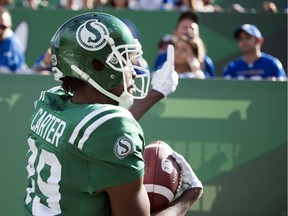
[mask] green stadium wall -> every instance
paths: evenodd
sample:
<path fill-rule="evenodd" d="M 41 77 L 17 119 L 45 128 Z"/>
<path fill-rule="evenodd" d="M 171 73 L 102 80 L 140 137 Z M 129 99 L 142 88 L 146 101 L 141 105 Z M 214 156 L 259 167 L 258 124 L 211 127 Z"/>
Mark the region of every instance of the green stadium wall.
<path fill-rule="evenodd" d="M 215 65 L 217 76 L 222 76 L 222 72 L 226 63 L 240 56 L 241 54 L 238 48 L 237 44 L 232 35 L 235 28 L 245 23 L 251 23 L 257 25 L 263 35 L 265 40 L 262 49 L 263 52 L 268 53 L 280 59 L 287 73 L 287 14 L 281 13 L 276 14 L 258 13 L 200 13 L 200 33 L 206 45 L 207 54 L 211 57 Z M 26 22 L 28 30 L 28 35 L 27 40 L 23 39 L 27 45 L 26 53 L 26 62 L 30 68 L 33 63 L 41 54 L 45 52 L 50 45 L 50 41 L 53 35 L 62 23 L 76 15 L 87 11 L 54 10 L 50 9 L 36 11 L 24 9 L 15 9 L 11 11 L 13 19 L 13 28 L 15 31 L 21 22 Z M 122 18 L 126 18 L 134 22 L 139 29 L 141 36 L 145 58 L 148 62 L 151 69 L 153 69 L 157 53 L 157 44 L 164 34 L 173 32 L 178 17 L 180 13 L 179 11 L 134 11 L 130 10 L 118 11 L 107 9 L 101 12 L 107 12 Z M 20 32 L 20 37 L 26 38 L 24 32 Z"/>
<path fill-rule="evenodd" d="M 160 139 L 170 144 L 175 150 L 184 155 L 203 183 L 205 188 L 203 197 L 194 204 L 187 215 L 200 216 L 282 216 L 287 215 L 287 82 L 259 81 L 237 81 L 216 79 L 214 80 L 181 80 L 176 92 L 152 107 L 149 111 L 140 121 L 146 136 L 146 143 Z M 53 80 L 53 76 L 23 75 L 2 75 L 0 77 L 0 122 L 1 139 L 0 164 L 2 172 L 0 180 L 1 202 L 1 215 L 10 216 L 23 215 L 23 198 L 25 194 L 26 178 L 26 161 L 25 157 L 28 147 L 26 140 L 29 129 L 28 121 L 32 112 L 34 101 L 38 99 L 40 91 L 61 84 Z"/>

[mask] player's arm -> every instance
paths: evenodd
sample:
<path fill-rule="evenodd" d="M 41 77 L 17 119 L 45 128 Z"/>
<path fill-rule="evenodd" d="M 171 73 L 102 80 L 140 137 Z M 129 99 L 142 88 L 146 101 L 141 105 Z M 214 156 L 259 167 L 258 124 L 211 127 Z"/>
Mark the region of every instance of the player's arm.
<path fill-rule="evenodd" d="M 150 205 L 148 196 L 143 183 L 143 178 L 139 178 L 141 179 L 138 179 L 123 185 L 107 188 L 105 191 L 108 193 L 110 201 L 113 216 L 146 216 L 150 215 Z"/>
<path fill-rule="evenodd" d="M 156 103 L 162 99 L 175 91 L 178 84 L 178 75 L 176 71 L 174 69 L 174 49 L 173 45 L 169 45 L 167 49 L 167 59 L 165 63 L 163 64 L 162 68 L 153 73 L 152 81 L 151 82 L 152 88 L 144 99 L 135 100 L 131 108 L 130 107 L 130 111 L 136 120 L 138 120 Z"/>
<path fill-rule="evenodd" d="M 141 118 L 152 106 L 165 97 L 162 93 L 153 89 L 151 89 L 146 97 L 142 99 L 139 99 L 135 100 L 131 108 L 130 107 L 130 111 L 134 117 L 137 121 L 141 119 Z"/>
<path fill-rule="evenodd" d="M 179 197 L 175 200 L 166 208 L 156 213 L 152 214 L 154 216 L 167 216 L 165 215 L 174 216 L 184 216 L 187 212 L 188 211 L 190 206 L 196 201 L 201 194 L 202 192 L 202 188 L 190 188 L 183 192 L 180 197 Z"/>
<path fill-rule="evenodd" d="M 178 164 L 180 165 L 181 169 L 182 180 L 182 184 L 179 192 L 181 195 L 176 199 L 166 208 L 152 215 L 159 216 L 163 216 L 167 215 L 172 216 L 184 216 L 187 212 L 189 208 L 196 200 L 202 196 L 203 190 L 203 186 L 201 182 L 196 175 L 188 163 L 183 156 L 174 151 L 173 156 Z"/>

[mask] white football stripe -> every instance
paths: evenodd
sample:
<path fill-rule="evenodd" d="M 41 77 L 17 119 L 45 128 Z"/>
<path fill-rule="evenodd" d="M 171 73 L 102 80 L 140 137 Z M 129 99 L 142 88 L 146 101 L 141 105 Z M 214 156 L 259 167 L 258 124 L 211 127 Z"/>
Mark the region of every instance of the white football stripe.
<path fill-rule="evenodd" d="M 150 184 L 144 184 L 144 185 L 146 189 L 147 193 L 152 192 L 165 196 L 169 201 L 169 203 L 173 200 L 174 196 L 171 190 L 160 185 Z"/>
<path fill-rule="evenodd" d="M 148 144 L 145 148 L 145 149 L 158 147 L 161 148 L 165 148 L 169 150 L 173 151 L 171 147 L 167 144 L 168 145 L 163 144 L 153 143 L 152 144 Z"/>

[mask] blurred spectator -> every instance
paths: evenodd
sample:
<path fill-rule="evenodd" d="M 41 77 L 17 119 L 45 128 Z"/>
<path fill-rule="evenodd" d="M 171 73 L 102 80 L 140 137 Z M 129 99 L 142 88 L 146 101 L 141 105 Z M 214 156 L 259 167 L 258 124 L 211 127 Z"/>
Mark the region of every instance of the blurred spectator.
<path fill-rule="evenodd" d="M 12 26 L 12 20 L 11 15 L 7 8 L 3 7 L 0 6 L 0 72 L 3 73 L 24 73 L 26 69 L 25 58 L 23 48 L 20 41 L 19 40 L 15 35 L 11 28 Z"/>
<path fill-rule="evenodd" d="M 173 42 L 173 37 L 178 35 L 189 34 L 193 37 L 198 37 L 199 35 L 199 29 L 198 24 L 199 20 L 198 16 L 196 12 L 187 11 L 183 12 L 182 12 L 178 19 L 175 30 L 174 30 L 173 34 L 165 34 L 161 39 L 158 44 L 159 53 L 165 53 L 166 56 L 166 52 L 168 44 L 172 44 Z M 158 70 L 162 65 L 160 64 L 165 62 L 160 61 L 159 64 L 156 60 L 156 66 Z"/>
<path fill-rule="evenodd" d="M 175 56 L 175 71 L 179 74 L 179 78 L 188 78 L 205 79 L 205 75 L 202 69 L 204 62 L 204 49 L 203 45 L 200 41 L 198 37 L 193 39 L 187 35 L 180 35 L 180 36 L 174 38 Z"/>
<path fill-rule="evenodd" d="M 227 80 L 232 78 L 237 79 L 246 79 L 261 80 L 265 79 L 272 80 L 286 80 L 286 75 L 282 65 L 278 59 L 270 55 L 261 52 L 261 47 L 263 43 L 264 39 L 261 33 L 258 28 L 254 25 L 250 24 L 244 24 L 237 28 L 234 32 L 234 37 L 237 39 L 239 47 L 242 53 L 242 57 L 229 63 L 224 69 L 223 75 Z"/>
<path fill-rule="evenodd" d="M 39 1 L 37 0 L 24 0 L 22 1 L 23 7 L 28 8 L 35 10 L 39 9 L 38 8 Z"/>
<path fill-rule="evenodd" d="M 173 35 L 169 34 L 165 34 L 159 42 L 158 45 L 158 50 L 160 54 L 166 52 L 167 48 L 168 45 L 173 43 Z"/>
<path fill-rule="evenodd" d="M 107 5 L 107 0 L 103 1 L 104 0 L 93 0 L 93 8 L 99 8 L 105 5 L 106 3 Z"/>
<path fill-rule="evenodd" d="M 173 33 L 173 37 L 177 37 L 177 36 L 185 34 L 192 38 L 198 38 L 199 40 L 199 44 L 200 42 L 204 45 L 202 46 L 205 47 L 199 33 L 199 28 L 198 24 L 199 20 L 197 13 L 193 11 L 186 11 L 181 13 L 177 21 L 177 23 L 175 29 Z M 215 70 L 214 65 L 210 57 L 205 54 L 204 59 L 203 71 L 204 71 L 206 77 L 214 77 L 215 75 Z M 167 53 L 165 52 L 161 52 L 163 53 L 159 53 L 157 57 L 155 62 L 154 71 L 160 69 L 167 58 Z"/>
<path fill-rule="evenodd" d="M 177 9 L 179 4 L 179 0 L 129 0 L 129 8 L 135 10 L 172 10 Z"/>
<path fill-rule="evenodd" d="M 182 11 L 186 11 L 190 10 L 195 11 L 197 10 L 197 0 L 180 0 L 178 4 L 178 7 L 177 8 Z"/>
<path fill-rule="evenodd" d="M 163 4 L 163 0 L 134 0 L 130 0 L 129 4 L 129 8 L 135 10 L 160 10 L 162 8 Z"/>
<path fill-rule="evenodd" d="M 222 11 L 222 8 L 218 5 L 214 3 L 214 0 L 201 0 L 196 3 L 198 3 L 197 5 L 197 9 L 195 9 L 199 12 L 218 12 Z"/>
<path fill-rule="evenodd" d="M 13 4 L 15 2 L 12 0 L 0 0 L 0 6 L 6 7 L 6 8 Z"/>
<path fill-rule="evenodd" d="M 36 60 L 32 66 L 32 68 L 31 68 L 34 74 L 49 75 L 52 73 L 51 55 L 51 50 L 50 48 Z"/>
<path fill-rule="evenodd" d="M 39 9 L 40 8 L 44 8 L 48 7 L 49 3 L 47 0 L 23 0 L 22 3 L 23 7 L 25 8 L 29 8 L 35 10 Z"/>
<path fill-rule="evenodd" d="M 92 9 L 94 5 L 94 0 L 60 0 L 59 3 L 59 8 L 75 10 L 86 9 Z"/>
<path fill-rule="evenodd" d="M 167 10 L 165 11 L 174 10 L 178 10 L 185 11 L 189 10 L 196 11 L 197 5 L 197 0 L 129 0 L 129 8 L 135 10 Z"/>
<path fill-rule="evenodd" d="M 129 0 L 110 0 L 109 6 L 114 9 L 119 10 L 128 9 L 129 7 Z"/>
<path fill-rule="evenodd" d="M 262 4 L 262 10 L 263 12 L 272 13 L 277 13 L 278 11 L 277 7 L 273 2 L 269 1 L 264 1 Z"/>
<path fill-rule="evenodd" d="M 236 3 L 234 4 L 233 4 L 229 7 L 227 11 L 229 12 L 233 12 L 244 13 L 246 12 L 246 9 L 241 5 L 237 3 Z"/>

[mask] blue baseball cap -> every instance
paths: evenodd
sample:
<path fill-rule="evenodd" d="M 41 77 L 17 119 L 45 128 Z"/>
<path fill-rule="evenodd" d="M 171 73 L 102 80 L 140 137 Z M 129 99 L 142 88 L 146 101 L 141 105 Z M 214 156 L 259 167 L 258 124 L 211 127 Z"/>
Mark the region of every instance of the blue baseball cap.
<path fill-rule="evenodd" d="M 244 24 L 237 28 L 234 32 L 234 37 L 237 38 L 239 37 L 239 33 L 242 31 L 247 33 L 248 34 L 257 38 L 258 39 L 263 38 L 261 33 L 258 28 L 254 25 L 250 24 Z"/>

